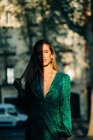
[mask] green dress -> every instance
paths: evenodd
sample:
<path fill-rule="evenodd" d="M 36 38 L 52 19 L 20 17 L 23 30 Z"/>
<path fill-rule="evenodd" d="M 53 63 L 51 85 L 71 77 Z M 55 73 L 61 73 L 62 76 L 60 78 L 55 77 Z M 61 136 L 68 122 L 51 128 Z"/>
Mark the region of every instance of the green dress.
<path fill-rule="evenodd" d="M 18 94 L 18 102 L 19 107 L 23 109 L 28 115 L 28 117 L 27 122 L 25 127 L 26 131 L 26 140 L 57 140 L 58 137 L 64 136 L 68 137 L 71 136 L 72 126 L 71 121 L 71 117 L 70 98 L 70 78 L 67 74 L 61 73 L 63 72 L 58 71 L 55 76 L 53 81 L 46 96 L 44 97 L 42 89 L 39 78 L 37 75 L 36 78 L 33 82 L 26 83 L 25 88 L 25 92 L 21 92 L 21 94 Z"/>

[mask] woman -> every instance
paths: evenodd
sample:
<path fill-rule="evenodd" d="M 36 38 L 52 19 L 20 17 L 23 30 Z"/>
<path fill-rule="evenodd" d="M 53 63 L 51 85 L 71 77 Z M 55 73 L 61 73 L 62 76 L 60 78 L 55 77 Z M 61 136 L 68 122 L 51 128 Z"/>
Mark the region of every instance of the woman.
<path fill-rule="evenodd" d="M 61 72 L 60 72 L 56 63 L 55 52 L 53 48 L 49 42 L 45 40 L 40 40 L 35 43 L 30 60 L 26 69 L 21 78 L 19 78 L 15 79 L 14 84 L 14 85 L 18 91 L 18 107 L 24 110 L 28 115 L 28 117 L 25 129 L 26 131 L 25 136 L 26 136 L 25 140 L 65 140 L 68 138 L 67 137 L 71 136 L 71 126 L 72 128 L 71 121 L 70 99 L 70 79 L 68 75 Z M 22 88 L 21 79 L 24 78 L 25 80 L 25 89 L 23 92 Z"/>

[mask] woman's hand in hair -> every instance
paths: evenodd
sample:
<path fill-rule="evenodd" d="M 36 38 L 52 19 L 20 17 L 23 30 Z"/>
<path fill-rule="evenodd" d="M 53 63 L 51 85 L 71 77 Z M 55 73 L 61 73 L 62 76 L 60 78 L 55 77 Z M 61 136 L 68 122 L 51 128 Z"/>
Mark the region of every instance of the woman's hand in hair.
<path fill-rule="evenodd" d="M 17 78 L 15 79 L 13 84 L 16 89 L 19 90 L 23 87 L 22 86 L 21 79 L 19 78 Z"/>

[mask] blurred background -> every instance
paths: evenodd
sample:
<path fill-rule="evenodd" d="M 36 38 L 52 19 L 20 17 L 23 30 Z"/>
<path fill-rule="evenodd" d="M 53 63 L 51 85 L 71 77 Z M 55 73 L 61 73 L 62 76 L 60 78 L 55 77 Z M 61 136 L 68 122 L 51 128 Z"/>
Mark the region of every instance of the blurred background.
<path fill-rule="evenodd" d="M 73 132 L 73 136 L 85 138 L 92 138 L 93 134 L 93 1 L 91 0 L 32 0 L 0 0 L 0 104 L 11 104 L 16 106 L 16 101 L 17 93 L 16 89 L 12 85 L 15 78 L 20 77 L 25 69 L 31 55 L 32 48 L 35 42 L 39 39 L 46 39 L 50 41 L 54 47 L 56 52 L 56 57 L 58 65 L 60 70 L 70 75 L 71 81 L 71 108 L 72 116 Z M 2 126 L 2 121 L 0 121 L 0 126 Z M 2 114 L 2 110 L 0 110 L 0 114 Z M 3 133 L 4 130 L 0 129 Z M 23 131 L 20 132 L 23 134 Z"/>

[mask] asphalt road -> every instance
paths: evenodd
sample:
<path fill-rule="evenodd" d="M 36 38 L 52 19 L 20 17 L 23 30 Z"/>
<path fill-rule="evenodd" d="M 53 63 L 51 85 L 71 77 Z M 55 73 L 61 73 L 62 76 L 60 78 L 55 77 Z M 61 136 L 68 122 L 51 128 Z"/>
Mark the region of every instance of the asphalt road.
<path fill-rule="evenodd" d="M 24 130 L 20 128 L 0 128 L 0 140 L 24 140 Z"/>
<path fill-rule="evenodd" d="M 67 140 L 93 140 L 93 138 L 87 137 L 78 137 L 73 136 Z"/>
<path fill-rule="evenodd" d="M 0 140 L 24 140 L 24 129 L 18 128 L 0 128 Z M 93 140 L 93 138 L 83 137 L 79 137 L 73 136 L 68 139 L 69 140 Z"/>

